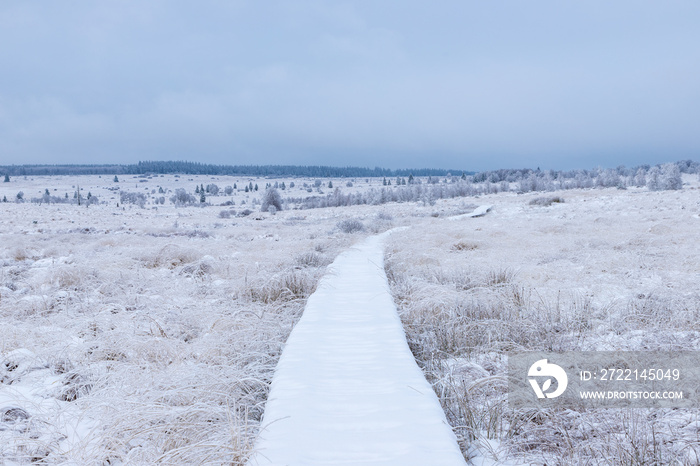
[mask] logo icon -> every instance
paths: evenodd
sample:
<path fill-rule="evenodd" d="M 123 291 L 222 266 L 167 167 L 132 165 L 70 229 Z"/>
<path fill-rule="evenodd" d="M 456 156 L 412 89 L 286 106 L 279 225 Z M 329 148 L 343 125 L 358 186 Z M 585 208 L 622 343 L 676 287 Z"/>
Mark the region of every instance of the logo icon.
<path fill-rule="evenodd" d="M 528 377 L 547 377 L 541 387 L 536 379 L 529 378 L 529 381 L 538 398 L 555 398 L 559 396 L 566 390 L 568 383 L 568 378 L 564 370 L 559 366 L 555 364 L 547 362 L 547 359 L 542 359 L 534 363 L 530 368 L 528 372 Z M 552 386 L 552 377 L 557 383 L 556 390 L 550 393 L 546 393 Z"/>

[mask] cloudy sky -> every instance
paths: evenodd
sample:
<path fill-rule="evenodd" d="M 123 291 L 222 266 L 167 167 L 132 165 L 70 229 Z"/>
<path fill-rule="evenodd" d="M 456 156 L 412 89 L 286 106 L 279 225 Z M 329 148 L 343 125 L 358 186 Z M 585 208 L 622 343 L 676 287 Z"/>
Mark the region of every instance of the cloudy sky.
<path fill-rule="evenodd" d="M 0 4 L 0 163 L 128 163 L 140 160 L 187 160 L 231 164 L 314 164 L 398 167 L 436 167 L 478 170 L 511 167 L 567 168 L 626 165 L 700 158 L 700 1 L 648 0 L 584 1 L 358 0 L 352 1 L 120 0 L 55 2 L 4 0 Z"/>

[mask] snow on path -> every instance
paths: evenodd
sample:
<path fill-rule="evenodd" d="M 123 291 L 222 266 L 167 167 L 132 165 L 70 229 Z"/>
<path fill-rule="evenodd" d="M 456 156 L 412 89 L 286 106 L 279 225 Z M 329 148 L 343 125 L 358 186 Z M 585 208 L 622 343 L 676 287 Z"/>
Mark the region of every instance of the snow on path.
<path fill-rule="evenodd" d="M 265 411 L 262 429 L 250 465 L 421 465 L 464 465 L 465 461 L 437 398 L 415 361 L 409 347 L 389 289 L 383 266 L 383 240 L 390 231 L 367 239 L 338 256 L 307 303 L 304 314 L 290 335 L 276 369 Z"/>
<path fill-rule="evenodd" d="M 459 220 L 465 218 L 471 218 L 484 216 L 488 212 L 492 209 L 492 205 L 481 205 L 483 206 L 478 206 L 475 210 L 470 213 L 459 215 L 453 216 L 446 218 L 449 220 Z"/>

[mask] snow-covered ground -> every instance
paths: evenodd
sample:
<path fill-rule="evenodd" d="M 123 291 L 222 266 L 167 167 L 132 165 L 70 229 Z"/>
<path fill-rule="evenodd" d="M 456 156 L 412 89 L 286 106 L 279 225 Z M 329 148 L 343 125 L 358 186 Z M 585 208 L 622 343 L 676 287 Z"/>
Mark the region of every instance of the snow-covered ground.
<path fill-rule="evenodd" d="M 383 267 L 383 239 L 389 232 L 371 237 L 340 255 L 329 268 L 319 287 L 308 301 L 304 314 L 290 336 L 275 372 L 258 443 L 251 465 L 423 465 L 432 464 L 448 466 L 465 464 L 456 441 L 435 394 L 418 367 L 410 351 L 390 293 Z"/>
<path fill-rule="evenodd" d="M 650 192 L 644 189 L 600 189 L 524 194 L 506 193 L 428 203 L 412 203 L 261 213 L 254 206 L 255 193 L 212 196 L 209 207 L 115 205 L 119 199 L 112 177 L 14 177 L 10 183 L 0 183 L 0 198 L 23 191 L 26 198 L 73 193 L 76 185 L 107 203 L 95 205 L 0 203 L 0 460 L 7 465 L 35 461 L 72 464 L 244 463 L 253 448 L 274 368 L 286 340 L 316 284 L 337 255 L 365 237 L 398 226 L 411 226 L 387 239 L 387 273 L 412 352 L 432 384 L 466 456 L 485 464 L 561 461 L 611 464 L 634 453 L 663 462 L 692 461 L 698 440 L 697 421 L 690 412 L 624 413 L 509 413 L 504 402 L 504 354 L 512 350 L 548 347 L 559 349 L 698 349 L 700 342 L 699 254 L 700 196 L 696 175 L 686 177 L 683 191 Z M 169 175 L 147 179 L 121 176 L 118 188 L 167 197 L 185 182 L 190 193 L 196 184 L 217 183 L 221 189 L 235 180 Z M 477 204 L 493 206 L 485 216 L 445 221 L 446 217 L 470 212 Z M 361 221 L 366 230 L 346 235 L 335 226 L 346 218 Z M 536 197 L 561 196 L 565 202 L 546 206 L 529 204 Z M 381 186 L 381 180 L 357 181 L 350 188 L 335 180 L 346 190 Z M 256 212 L 246 217 L 236 216 L 244 207 Z M 239 180 L 264 186 L 266 179 Z"/>
<path fill-rule="evenodd" d="M 683 191 L 650 192 L 637 189 L 578 190 L 520 195 L 508 193 L 480 197 L 478 203 L 493 205 L 488 215 L 449 222 L 432 218 L 421 225 L 392 235 L 387 247 L 387 271 L 412 350 L 432 382 L 463 445 L 473 459 L 533 464 L 696 464 L 698 449 L 697 411 L 681 410 L 582 412 L 513 412 L 508 409 L 505 384 L 506 354 L 523 350 L 700 350 L 700 251 L 697 246 L 700 228 L 700 193 L 696 176 L 687 176 Z M 533 199 L 558 197 L 565 202 L 537 202 Z"/>

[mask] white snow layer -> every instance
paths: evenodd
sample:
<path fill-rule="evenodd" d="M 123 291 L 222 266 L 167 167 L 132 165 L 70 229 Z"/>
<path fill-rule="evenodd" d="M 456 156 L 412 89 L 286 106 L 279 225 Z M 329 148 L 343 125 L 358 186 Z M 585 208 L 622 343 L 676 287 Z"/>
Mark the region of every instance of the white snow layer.
<path fill-rule="evenodd" d="M 382 242 L 388 233 L 371 237 L 338 256 L 307 303 L 303 316 L 290 335 L 275 372 L 259 438 L 250 465 L 458 465 L 466 464 L 436 396 L 417 365 L 408 347 L 402 325 L 395 308 L 384 271 Z"/>
<path fill-rule="evenodd" d="M 480 205 L 475 210 L 470 213 L 459 215 L 448 217 L 447 219 L 452 221 L 467 218 L 472 218 L 484 216 L 488 212 L 492 209 L 492 205 Z"/>

